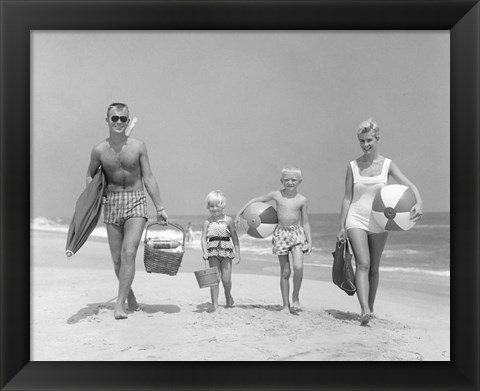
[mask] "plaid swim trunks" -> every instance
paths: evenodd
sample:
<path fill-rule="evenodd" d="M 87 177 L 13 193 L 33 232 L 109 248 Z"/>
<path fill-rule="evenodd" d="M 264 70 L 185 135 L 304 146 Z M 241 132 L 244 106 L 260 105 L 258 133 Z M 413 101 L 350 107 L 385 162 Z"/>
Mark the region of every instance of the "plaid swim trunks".
<path fill-rule="evenodd" d="M 303 247 L 306 243 L 307 239 L 303 227 L 297 225 L 292 226 L 278 226 L 275 230 L 272 237 L 273 250 L 273 254 L 280 255 L 288 255 L 289 251 L 299 248 L 303 251 Z"/>
<path fill-rule="evenodd" d="M 103 202 L 104 210 L 104 224 L 113 224 L 122 227 L 128 218 L 137 217 L 141 217 L 148 220 L 147 213 L 147 207 L 146 198 L 143 191 L 122 191 L 118 192 L 107 192 Z"/>

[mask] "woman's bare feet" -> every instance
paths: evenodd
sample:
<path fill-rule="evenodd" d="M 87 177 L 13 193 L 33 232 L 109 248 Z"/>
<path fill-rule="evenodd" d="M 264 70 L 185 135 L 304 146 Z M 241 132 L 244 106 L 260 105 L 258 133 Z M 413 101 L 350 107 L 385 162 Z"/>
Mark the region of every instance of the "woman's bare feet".
<path fill-rule="evenodd" d="M 360 316 L 360 321 L 362 326 L 366 326 L 370 321 L 370 320 L 374 318 L 374 315 L 371 313 L 367 313 Z"/>
<path fill-rule="evenodd" d="M 226 308 L 230 308 L 233 307 L 234 303 L 233 297 L 231 295 L 228 297 L 226 297 Z"/>
<path fill-rule="evenodd" d="M 301 311 L 301 308 L 300 303 L 298 299 L 297 299 L 293 301 L 293 304 L 292 309 L 296 311 Z"/>
<path fill-rule="evenodd" d="M 291 312 L 290 307 L 288 306 L 283 306 L 281 310 L 280 311 L 280 312 L 285 313 L 286 313 L 290 314 Z"/>

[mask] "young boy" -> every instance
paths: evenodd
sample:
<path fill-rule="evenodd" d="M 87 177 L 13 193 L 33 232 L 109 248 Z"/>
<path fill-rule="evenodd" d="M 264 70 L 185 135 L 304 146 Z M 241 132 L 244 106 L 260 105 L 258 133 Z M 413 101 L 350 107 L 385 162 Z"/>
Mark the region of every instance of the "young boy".
<path fill-rule="evenodd" d="M 307 198 L 296 191 L 302 180 L 301 169 L 289 166 L 282 169 L 282 175 L 280 180 L 283 186 L 283 190 L 277 190 L 251 200 L 240 209 L 236 216 L 236 225 L 240 223 L 240 216 L 249 205 L 255 202 L 262 202 L 275 201 L 278 218 L 278 225 L 272 237 L 273 253 L 278 255 L 281 271 L 280 285 L 283 303 L 283 311 L 288 311 L 294 314 L 300 309 L 299 293 L 303 277 L 303 253 L 310 254 L 312 247 L 311 234 L 307 211 Z M 289 295 L 289 279 L 291 272 L 289 256 L 291 252 L 294 273 L 293 278 L 293 292 L 292 296 L 293 306 L 290 308 Z"/>

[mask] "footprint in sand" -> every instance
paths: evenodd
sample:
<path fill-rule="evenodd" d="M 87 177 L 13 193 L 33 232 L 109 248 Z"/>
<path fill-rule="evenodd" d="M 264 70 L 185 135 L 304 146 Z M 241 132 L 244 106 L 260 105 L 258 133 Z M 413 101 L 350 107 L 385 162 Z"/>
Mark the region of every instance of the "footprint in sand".
<path fill-rule="evenodd" d="M 125 352 L 130 350 L 141 351 L 155 349 L 155 346 L 151 345 L 134 345 L 132 346 L 128 346 L 125 348 L 121 350 L 121 352 Z"/>

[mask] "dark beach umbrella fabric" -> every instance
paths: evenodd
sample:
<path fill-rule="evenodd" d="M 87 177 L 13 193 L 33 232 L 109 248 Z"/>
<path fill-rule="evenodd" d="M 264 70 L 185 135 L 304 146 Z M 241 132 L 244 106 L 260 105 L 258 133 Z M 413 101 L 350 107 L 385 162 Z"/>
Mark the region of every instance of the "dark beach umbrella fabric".
<path fill-rule="evenodd" d="M 87 186 L 78 199 L 76 203 L 74 214 L 69 227 L 66 245 L 66 256 L 70 257 L 77 252 L 86 241 L 96 226 L 101 213 L 103 196 L 106 186 L 106 180 L 103 172 L 100 167 L 93 179 Z"/>

